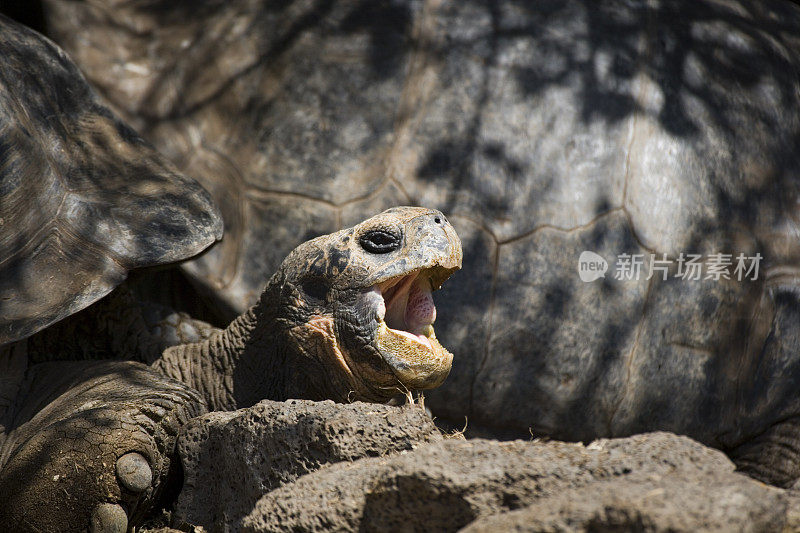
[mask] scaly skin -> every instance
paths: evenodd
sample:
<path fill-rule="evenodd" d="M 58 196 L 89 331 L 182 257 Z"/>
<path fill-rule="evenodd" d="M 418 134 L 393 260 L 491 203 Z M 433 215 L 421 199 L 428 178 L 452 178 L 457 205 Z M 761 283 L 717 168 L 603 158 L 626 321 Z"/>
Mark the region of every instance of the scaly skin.
<path fill-rule="evenodd" d="M 351 228 L 310 241 L 295 249 L 268 283 L 259 301 L 226 328 L 199 342 L 170 347 L 150 366 L 131 361 L 59 361 L 57 345 L 45 359 L 52 362 L 30 365 L 20 386 L 12 416 L 6 418 L 11 431 L 0 445 L 0 494 L 11 496 L 0 500 L 0 524 L 15 531 L 122 531 L 138 522 L 158 501 L 174 470 L 174 446 L 179 428 L 189 418 L 209 410 L 232 409 L 251 405 L 262 399 L 289 398 L 384 401 L 410 389 L 436 387 L 448 373 L 452 356 L 437 343 L 431 327 L 424 326 L 410 336 L 399 335 L 382 321 L 386 306 L 380 291 L 392 285 L 436 287 L 462 264 L 460 241 L 441 212 L 417 208 L 395 208 Z M 146 334 L 136 333 L 146 340 L 133 343 L 150 350 Z M 405 315 L 393 306 L 393 321 Z M 47 343 L 37 342 L 40 356 Z M 425 336 L 424 343 L 406 339 Z M 131 324 L 122 320 L 127 335 Z M 386 345 L 400 348 L 387 352 Z"/>
<path fill-rule="evenodd" d="M 0 507 L 0 524 L 12 531 L 86 531 L 99 504 L 109 503 L 123 510 L 110 530 L 136 523 L 158 499 L 174 466 L 174 447 L 179 427 L 190 418 L 206 412 L 204 404 L 198 393 L 181 383 L 158 374 L 141 364 L 133 362 L 58 362 L 36 365 L 29 370 L 23 393 L 28 400 L 17 415 L 20 425 L 10 433 L 3 449 L 8 456 L 0 477 L 0 493 L 4 494 Z M 126 487 L 116 473 L 117 462 L 133 451 L 146 458 L 151 480 L 145 489 L 134 490 Z"/>

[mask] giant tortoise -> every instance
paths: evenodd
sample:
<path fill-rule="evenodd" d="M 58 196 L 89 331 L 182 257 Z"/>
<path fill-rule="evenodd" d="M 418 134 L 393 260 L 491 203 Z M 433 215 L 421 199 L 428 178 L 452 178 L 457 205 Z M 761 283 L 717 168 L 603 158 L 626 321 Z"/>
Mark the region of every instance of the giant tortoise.
<path fill-rule="evenodd" d="M 269 278 L 258 300 L 222 331 L 141 299 L 148 272 L 136 283 L 115 290 L 131 270 L 161 265 L 194 256 L 221 236 L 220 217 L 207 193 L 194 181 L 179 174 L 154 149 L 103 106 L 65 53 L 41 36 L 0 16 L 0 272 L 0 530 L 24 531 L 124 531 L 138 522 L 178 478 L 174 456 L 177 431 L 189 418 L 203 412 L 249 406 L 264 398 L 387 402 L 395 396 L 440 385 L 449 372 L 452 356 L 438 341 L 432 327 L 437 315 L 431 293 L 461 265 L 461 245 L 453 228 L 441 212 L 417 207 L 394 207 L 350 228 L 315 238 L 296 247 Z M 152 287 L 153 291 L 169 292 L 170 286 Z"/>
<path fill-rule="evenodd" d="M 310 235 L 337 230 L 382 207 L 398 204 L 426 204 L 447 212 L 465 243 L 465 273 L 448 286 L 438 333 L 458 356 L 447 383 L 427 398 L 436 415 L 495 432 L 583 440 L 661 429 L 682 433 L 729 452 L 761 478 L 787 485 L 800 475 L 798 419 L 800 412 L 800 345 L 798 188 L 800 133 L 800 9 L 789 0 L 561 0 L 227 1 L 157 0 L 141 2 L 43 0 L 46 25 L 115 108 L 182 170 L 198 178 L 219 204 L 230 238 L 183 268 L 231 316 L 253 304 L 260 284 L 287 252 Z M 763 257 L 756 279 L 732 276 L 694 280 L 677 276 L 681 254 L 726 259 Z M 597 252 L 610 266 L 605 278 L 583 283 L 576 270 L 583 251 Z M 638 255 L 644 260 L 641 276 L 616 279 L 617 258 Z M 646 271 L 668 262 L 666 277 Z M 772 467 L 752 467 L 758 456 Z"/>

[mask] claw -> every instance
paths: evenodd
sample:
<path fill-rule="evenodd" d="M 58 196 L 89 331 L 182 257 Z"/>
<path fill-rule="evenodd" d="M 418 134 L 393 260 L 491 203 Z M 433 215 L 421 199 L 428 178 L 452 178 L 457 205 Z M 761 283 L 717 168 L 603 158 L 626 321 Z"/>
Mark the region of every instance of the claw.
<path fill-rule="evenodd" d="M 135 493 L 139 493 L 149 488 L 152 482 L 152 470 L 146 458 L 137 452 L 130 452 L 123 455 L 117 460 L 116 467 L 116 472 L 119 482 L 127 489 Z"/>
<path fill-rule="evenodd" d="M 118 504 L 104 503 L 95 507 L 92 515 L 90 532 L 95 533 L 124 533 L 127 531 L 128 523 L 127 515 L 122 507 Z"/>

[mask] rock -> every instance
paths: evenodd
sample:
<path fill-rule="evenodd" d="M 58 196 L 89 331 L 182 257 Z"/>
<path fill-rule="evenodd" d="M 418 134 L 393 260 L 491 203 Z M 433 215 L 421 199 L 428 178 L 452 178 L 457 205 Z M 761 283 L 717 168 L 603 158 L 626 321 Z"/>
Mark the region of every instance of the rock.
<path fill-rule="evenodd" d="M 786 521 L 783 530 L 785 532 L 795 532 L 800 531 L 800 492 L 795 488 L 787 492 L 788 499 Z"/>
<path fill-rule="evenodd" d="M 227 525 L 247 514 L 263 494 L 327 464 L 369 457 L 380 457 L 390 453 L 414 449 L 419 444 L 441 440 L 442 436 L 423 409 L 394 407 L 359 402 L 347 405 L 336 404 L 332 401 L 316 402 L 300 400 L 291 400 L 286 402 L 263 401 L 253 407 L 232 412 L 216 412 L 194 419 L 182 431 L 178 441 L 178 449 L 184 469 L 184 486 L 176 503 L 175 520 L 209 528 L 215 531 L 226 529 Z"/>
<path fill-rule="evenodd" d="M 734 465 L 722 454 L 688 438 L 666 433 L 654 433 L 622 439 L 596 441 L 588 446 L 561 442 L 502 442 L 486 440 L 436 442 L 392 457 L 370 458 L 328 466 L 264 495 L 236 528 L 249 532 L 276 531 L 456 531 L 472 523 L 474 531 L 500 531 L 516 528 L 525 531 L 586 531 L 616 527 L 626 530 L 660 531 L 673 530 L 738 530 L 753 531 L 780 530 L 787 521 L 787 492 L 770 487 L 734 472 Z"/>
<path fill-rule="evenodd" d="M 629 480 L 602 482 L 583 487 L 568 489 L 561 494 L 540 500 L 524 509 L 482 518 L 463 529 L 463 533 L 494 532 L 621 531 L 665 532 L 682 531 L 726 532 L 735 531 L 779 531 L 786 523 L 786 505 L 782 504 L 779 491 L 766 491 L 764 487 L 736 475 L 724 474 L 688 483 L 686 477 L 670 475 L 660 479 L 639 481 Z M 733 483 L 729 483 L 733 477 L 739 478 Z"/>

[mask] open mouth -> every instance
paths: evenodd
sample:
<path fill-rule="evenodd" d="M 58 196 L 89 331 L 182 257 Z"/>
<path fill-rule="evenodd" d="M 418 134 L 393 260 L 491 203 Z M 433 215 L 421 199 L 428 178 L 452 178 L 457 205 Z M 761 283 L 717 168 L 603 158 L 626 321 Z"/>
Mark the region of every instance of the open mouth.
<path fill-rule="evenodd" d="M 417 389 L 433 388 L 441 384 L 449 372 L 453 356 L 437 341 L 433 327 L 437 314 L 431 293 L 454 271 L 438 267 L 434 267 L 391 278 L 373 286 L 371 290 L 381 295 L 381 300 L 377 302 L 379 323 L 377 334 L 377 343 L 383 357 L 406 387 Z"/>
<path fill-rule="evenodd" d="M 431 279 L 420 272 L 416 272 L 411 274 L 391 279 L 378 285 L 378 290 L 383 298 L 385 311 L 384 318 L 385 325 L 396 334 L 406 337 L 412 342 L 417 342 L 429 349 L 433 349 L 430 339 L 433 335 L 433 327 L 436 317 L 436 310 L 432 296 Z"/>

